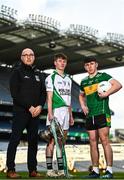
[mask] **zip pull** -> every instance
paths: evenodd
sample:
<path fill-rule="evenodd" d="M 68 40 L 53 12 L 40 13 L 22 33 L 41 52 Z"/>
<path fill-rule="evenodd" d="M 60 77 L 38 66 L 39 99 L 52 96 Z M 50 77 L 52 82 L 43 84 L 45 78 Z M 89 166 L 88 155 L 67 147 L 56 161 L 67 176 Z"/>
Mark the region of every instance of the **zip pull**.
<path fill-rule="evenodd" d="M 94 126 L 94 116 L 92 116 L 92 121 Z"/>

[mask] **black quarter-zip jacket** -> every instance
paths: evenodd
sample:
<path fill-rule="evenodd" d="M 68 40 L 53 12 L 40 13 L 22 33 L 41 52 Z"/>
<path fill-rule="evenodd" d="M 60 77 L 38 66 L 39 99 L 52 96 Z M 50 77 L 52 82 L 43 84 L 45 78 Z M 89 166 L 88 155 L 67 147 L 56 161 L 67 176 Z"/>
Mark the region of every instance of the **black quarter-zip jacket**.
<path fill-rule="evenodd" d="M 45 79 L 45 75 L 35 68 L 31 67 L 33 66 L 26 65 L 23 63 L 22 63 L 15 68 L 14 67 L 12 74 L 10 78 L 10 89 L 11 95 L 13 99 L 14 110 L 17 111 L 28 111 L 31 106 L 33 106 L 35 107 L 39 105 L 44 106 L 46 99 Z"/>

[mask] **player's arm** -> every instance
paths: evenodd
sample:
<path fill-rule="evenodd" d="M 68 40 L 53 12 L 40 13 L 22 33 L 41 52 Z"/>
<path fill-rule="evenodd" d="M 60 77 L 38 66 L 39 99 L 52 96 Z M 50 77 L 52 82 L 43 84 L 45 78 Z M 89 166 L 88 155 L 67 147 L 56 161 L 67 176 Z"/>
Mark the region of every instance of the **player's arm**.
<path fill-rule="evenodd" d="M 109 82 L 111 83 L 111 88 L 107 91 L 103 93 L 101 93 L 98 95 L 102 98 L 104 98 L 109 96 L 115 93 L 121 89 L 122 87 L 121 83 L 115 79 L 111 79 Z"/>
<path fill-rule="evenodd" d="M 69 106 L 69 113 L 70 117 L 69 121 L 69 125 L 72 126 L 74 125 L 74 120 L 72 112 L 72 108 L 73 107 Z"/>
<path fill-rule="evenodd" d="M 53 119 L 53 114 L 52 103 L 53 91 L 47 91 L 47 97 L 48 111 L 48 118 L 49 120 Z"/>
<path fill-rule="evenodd" d="M 87 115 L 89 111 L 87 105 L 86 104 L 86 100 L 85 93 L 84 92 L 80 92 L 79 97 L 79 101 L 82 109 L 85 115 Z"/>
<path fill-rule="evenodd" d="M 115 93 L 121 89 L 122 87 L 121 83 L 115 79 L 111 79 L 113 80 L 110 80 L 110 82 L 112 86 L 110 89 L 109 91 L 108 89 L 108 95 L 114 94 Z"/>
<path fill-rule="evenodd" d="M 53 118 L 53 110 L 52 105 L 53 107 L 53 100 L 52 102 L 53 96 L 53 84 L 51 76 L 48 76 L 45 81 L 46 88 L 47 94 L 47 99 L 48 113 L 48 120 L 54 119 Z"/>

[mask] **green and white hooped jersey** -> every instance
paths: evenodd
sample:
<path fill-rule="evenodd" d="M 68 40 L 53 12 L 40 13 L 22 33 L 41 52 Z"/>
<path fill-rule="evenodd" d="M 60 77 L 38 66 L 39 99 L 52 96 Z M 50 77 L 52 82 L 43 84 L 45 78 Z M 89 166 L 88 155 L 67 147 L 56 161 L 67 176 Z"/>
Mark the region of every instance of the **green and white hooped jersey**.
<path fill-rule="evenodd" d="M 64 77 L 63 77 L 56 72 L 58 71 L 54 71 L 52 74 L 47 77 L 45 82 L 46 86 L 46 91 L 53 91 L 53 100 L 52 98 L 53 104 L 52 102 L 53 106 L 53 109 L 65 106 L 70 106 L 71 104 L 71 93 L 72 81 L 70 77 L 68 76 L 70 75 L 65 74 Z"/>
<path fill-rule="evenodd" d="M 106 73 L 102 73 L 98 72 L 93 78 L 91 78 L 88 76 L 81 81 L 80 88 L 80 93 L 85 93 L 87 105 L 89 110 L 89 114 L 88 115 L 89 117 L 102 114 L 106 114 L 110 115 L 109 102 L 109 98 L 107 97 L 108 98 L 103 98 L 103 99 L 98 96 L 97 88 L 99 83 L 103 81 L 110 81 L 112 79 L 112 75 L 111 77 L 110 75 Z"/>

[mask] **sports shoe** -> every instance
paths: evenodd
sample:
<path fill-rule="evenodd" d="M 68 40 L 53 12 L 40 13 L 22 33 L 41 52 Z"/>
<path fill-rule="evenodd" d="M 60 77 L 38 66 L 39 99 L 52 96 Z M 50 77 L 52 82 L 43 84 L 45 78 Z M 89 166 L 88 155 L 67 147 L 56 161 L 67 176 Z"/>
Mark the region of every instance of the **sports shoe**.
<path fill-rule="evenodd" d="M 34 178 L 32 177 L 37 178 L 41 178 L 42 177 L 40 173 L 34 170 L 35 171 L 29 172 L 29 177 L 31 177 Z"/>
<path fill-rule="evenodd" d="M 65 175 L 64 170 L 58 170 L 57 175 L 58 173 L 58 177 L 65 177 Z"/>
<path fill-rule="evenodd" d="M 99 178 L 103 179 L 113 179 L 113 174 L 111 173 L 107 170 L 104 175 Z"/>
<path fill-rule="evenodd" d="M 7 178 L 14 179 L 20 179 L 22 177 L 20 175 L 13 170 L 9 170 L 11 171 L 7 171 Z"/>
<path fill-rule="evenodd" d="M 94 171 L 92 171 L 89 175 L 84 177 L 85 180 L 85 178 L 88 179 L 96 179 L 100 177 L 100 174 L 99 174 Z"/>
<path fill-rule="evenodd" d="M 58 177 L 58 175 L 56 171 L 52 169 L 53 170 L 47 170 L 46 176 L 49 177 Z"/>

